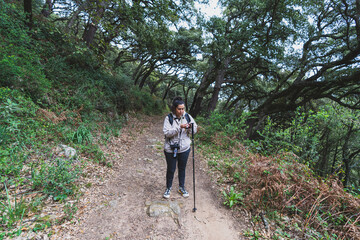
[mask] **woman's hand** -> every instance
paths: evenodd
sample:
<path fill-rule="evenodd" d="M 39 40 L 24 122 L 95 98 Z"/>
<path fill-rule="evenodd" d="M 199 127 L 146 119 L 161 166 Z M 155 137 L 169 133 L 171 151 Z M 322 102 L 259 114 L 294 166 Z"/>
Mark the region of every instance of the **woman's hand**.
<path fill-rule="evenodd" d="M 188 123 L 184 124 L 179 125 L 181 126 L 179 127 L 184 128 L 186 129 L 190 127 L 190 124 L 186 124 Z"/>

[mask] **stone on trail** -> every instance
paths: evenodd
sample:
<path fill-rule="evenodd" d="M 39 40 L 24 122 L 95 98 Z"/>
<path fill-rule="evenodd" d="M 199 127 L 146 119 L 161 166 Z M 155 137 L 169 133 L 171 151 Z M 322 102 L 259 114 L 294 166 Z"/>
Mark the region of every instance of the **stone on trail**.
<path fill-rule="evenodd" d="M 147 212 L 150 217 L 158 217 L 167 216 L 172 217 L 177 224 L 179 224 L 179 221 L 181 208 L 180 206 L 181 204 L 176 201 L 153 201 L 151 202 L 149 201 L 145 203 L 148 208 L 147 207 Z"/>
<path fill-rule="evenodd" d="M 117 200 L 113 200 L 109 202 L 109 205 L 113 208 L 117 208 L 119 204 L 119 201 Z"/>
<path fill-rule="evenodd" d="M 77 153 L 75 149 L 66 145 L 60 144 L 59 144 L 55 151 L 55 154 L 61 157 L 65 157 L 67 159 L 71 159 L 75 158 Z"/>

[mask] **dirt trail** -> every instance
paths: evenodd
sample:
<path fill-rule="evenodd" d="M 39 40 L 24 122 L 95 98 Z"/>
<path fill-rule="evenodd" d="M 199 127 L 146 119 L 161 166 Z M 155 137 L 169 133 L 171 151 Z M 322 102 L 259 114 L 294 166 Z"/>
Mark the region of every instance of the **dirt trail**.
<path fill-rule="evenodd" d="M 163 140 L 162 127 L 164 116 L 160 117 L 150 117 L 145 120 L 146 126 L 139 122 L 131 122 L 120 138 L 115 138 L 103 149 L 116 158 L 112 170 L 100 176 L 101 180 L 99 184 L 89 189 L 81 198 L 79 205 L 79 210 L 73 223 L 69 223 L 58 232 L 55 238 L 68 239 L 170 239 L 222 240 L 241 239 L 240 233 L 244 228 L 221 203 L 219 192 L 206 173 L 206 164 L 196 157 L 196 206 L 198 210 L 193 214 L 192 156 L 190 155 L 187 167 L 186 186 L 191 196 L 186 199 L 173 190 L 171 197 L 168 201 L 180 201 L 181 211 L 179 223 L 169 216 L 151 217 L 147 214 L 146 202 L 159 200 L 163 201 L 162 195 L 165 189 L 165 181 L 166 163 L 162 148 Z M 173 186 L 176 190 L 178 183 L 176 171 Z"/>

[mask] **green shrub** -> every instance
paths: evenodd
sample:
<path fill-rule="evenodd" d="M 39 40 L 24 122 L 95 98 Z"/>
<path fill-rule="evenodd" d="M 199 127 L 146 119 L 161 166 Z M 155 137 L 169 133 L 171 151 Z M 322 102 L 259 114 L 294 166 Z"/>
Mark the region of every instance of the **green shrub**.
<path fill-rule="evenodd" d="M 130 103 L 129 110 L 134 110 L 137 112 L 144 112 L 144 113 L 152 115 L 162 113 L 165 107 L 163 102 L 159 99 L 156 97 L 151 95 L 149 92 L 140 90 L 136 87 L 132 87 L 130 91 Z"/>
<path fill-rule="evenodd" d="M 229 206 L 227 207 L 232 208 L 234 205 L 241 204 L 241 203 L 243 199 L 243 194 L 244 193 L 240 192 L 239 193 L 235 191 L 233 186 L 231 186 L 230 190 L 227 194 L 224 190 L 223 193 L 225 199 L 224 204 L 224 205 Z"/>
<path fill-rule="evenodd" d="M 80 144 L 87 142 L 87 143 L 91 143 L 92 141 L 92 135 L 90 130 L 84 125 L 80 125 L 74 133 L 71 140 L 75 143 Z"/>
<path fill-rule="evenodd" d="M 203 141 L 209 142 L 212 141 L 213 137 L 219 135 L 225 136 L 230 138 L 234 138 L 241 139 L 245 136 L 246 128 L 245 122 L 251 114 L 244 111 L 240 117 L 235 117 L 228 113 L 221 113 L 216 111 L 211 113 L 209 117 L 199 117 L 196 119 L 203 128 L 204 126 L 204 131 L 200 131 L 198 137 Z"/>
<path fill-rule="evenodd" d="M 14 200 L 12 202 L 11 197 L 7 188 L 6 184 L 4 184 L 6 192 L 6 201 L 2 202 L 0 200 L 0 215 L 1 213 L 0 223 L 1 225 L 5 225 L 9 228 L 11 228 L 15 222 L 20 221 L 22 220 L 27 207 L 22 197 L 18 200 L 15 195 Z"/>
<path fill-rule="evenodd" d="M 18 178 L 28 155 L 27 149 L 33 144 L 32 138 L 40 129 L 34 120 L 35 112 L 37 108 L 34 104 L 31 99 L 24 97 L 23 94 L 16 90 L 11 90 L 8 88 L 0 88 L 0 138 L 1 136 L 0 145 L 0 182 L 10 181 L 10 185 Z"/>
<path fill-rule="evenodd" d="M 0 182 L 5 182 L 11 179 L 14 179 L 19 177 L 25 161 L 27 157 L 19 153 L 14 154 L 10 154 L 7 150 L 1 150 L 0 148 Z M 12 181 L 9 182 L 12 183 Z"/>
<path fill-rule="evenodd" d="M 251 141 L 247 143 L 252 147 L 252 149 L 257 151 L 265 155 L 269 155 L 276 154 L 283 151 L 288 152 L 292 152 L 299 156 L 302 161 L 307 163 L 312 162 L 316 162 L 319 158 L 319 146 L 322 128 L 320 127 L 328 118 L 326 111 L 321 110 L 316 113 L 312 111 L 303 112 L 301 108 L 298 108 L 293 119 L 288 127 L 282 128 L 275 124 L 270 117 L 268 117 L 264 127 L 259 133 L 262 138 L 261 140 Z"/>
<path fill-rule="evenodd" d="M 106 162 L 104 154 L 98 145 L 93 144 L 90 144 L 86 145 L 79 145 L 79 151 L 84 155 L 89 158 L 93 161 L 97 163 L 106 164 Z"/>
<path fill-rule="evenodd" d="M 32 169 L 32 176 L 33 188 L 37 189 L 41 189 L 44 193 L 53 195 L 54 200 L 59 200 L 66 199 L 70 195 L 74 194 L 75 187 L 74 182 L 78 178 L 81 171 L 80 167 L 76 166 L 71 160 L 56 158 L 54 163 L 43 163 L 40 167 L 40 169 Z"/>

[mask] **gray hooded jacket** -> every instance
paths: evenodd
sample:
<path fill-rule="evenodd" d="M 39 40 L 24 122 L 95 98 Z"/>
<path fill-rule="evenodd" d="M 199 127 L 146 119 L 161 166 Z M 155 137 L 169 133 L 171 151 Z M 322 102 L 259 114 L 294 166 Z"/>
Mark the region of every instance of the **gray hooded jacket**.
<path fill-rule="evenodd" d="M 179 120 L 174 113 L 173 115 L 173 123 L 171 126 L 168 115 L 167 117 L 166 115 L 164 122 L 163 131 L 165 136 L 165 140 L 164 147 L 165 152 L 172 153 L 173 151 L 170 146 L 171 145 L 177 143 L 181 146 L 180 147 L 177 153 L 181 153 L 186 151 L 190 148 L 191 144 L 191 128 L 188 129 L 180 128 L 180 125 L 183 124 L 187 123 L 187 121 L 185 117 L 185 111 L 184 113 Z M 194 123 L 194 135 L 197 131 L 197 125 L 192 117 L 189 115 L 190 119 L 190 123 Z"/>

